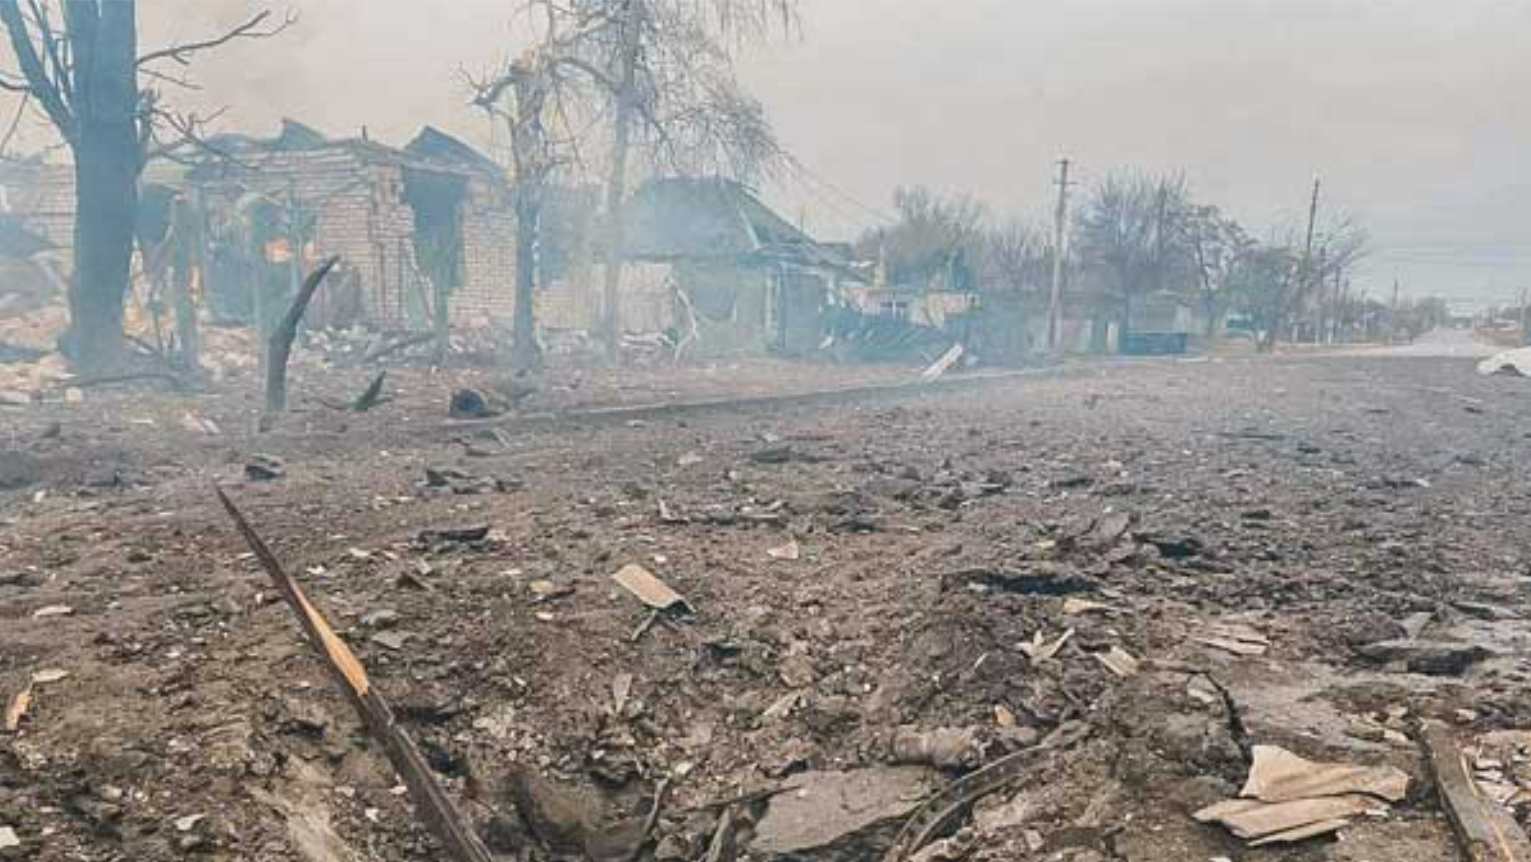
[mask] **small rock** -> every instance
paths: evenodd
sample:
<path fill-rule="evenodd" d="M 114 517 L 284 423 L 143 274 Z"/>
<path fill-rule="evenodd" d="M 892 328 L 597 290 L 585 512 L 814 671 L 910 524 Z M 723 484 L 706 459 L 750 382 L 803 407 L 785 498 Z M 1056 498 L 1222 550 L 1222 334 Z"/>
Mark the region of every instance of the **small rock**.
<path fill-rule="evenodd" d="M 804 654 L 800 653 L 788 656 L 781 661 L 779 669 L 779 674 L 783 682 L 794 688 L 802 688 L 812 684 L 817 678 L 817 673 L 811 660 Z"/>
<path fill-rule="evenodd" d="M 1409 640 L 1388 640 L 1365 645 L 1358 652 L 1366 658 L 1381 663 L 1401 663 L 1411 672 L 1429 675 L 1450 676 L 1461 675 L 1473 665 L 1490 655 L 1490 651 L 1478 645 L 1439 641 Z"/>
<path fill-rule="evenodd" d="M 409 632 L 385 631 L 372 635 L 371 640 L 387 649 L 394 651 L 402 651 L 411 637 Z"/>
<path fill-rule="evenodd" d="M 205 814 L 194 814 L 179 818 L 174 821 L 175 828 L 180 832 L 184 833 L 189 832 L 195 828 L 206 816 Z"/>
<path fill-rule="evenodd" d="M 285 477 L 285 467 L 280 459 L 270 455 L 262 454 L 254 454 L 244 466 L 244 476 L 251 481 L 272 481 Z"/>
<path fill-rule="evenodd" d="M 469 388 L 457 389 L 452 395 L 449 406 L 449 416 L 454 419 L 481 419 L 490 418 L 497 415 L 497 411 L 492 408 L 487 397 L 479 391 Z"/>
<path fill-rule="evenodd" d="M 786 855 L 813 855 L 814 851 L 848 841 L 854 843 L 858 836 L 885 826 L 893 830 L 936 788 L 935 773 L 923 767 L 873 767 L 841 772 L 830 771 L 806 772 L 790 777 L 787 791 L 771 798 L 765 814 L 756 826 L 749 848 L 752 857 L 763 858 Z"/>
<path fill-rule="evenodd" d="M 383 629 L 389 628 L 397 624 L 400 618 L 398 612 L 391 609 L 383 608 L 364 614 L 360 619 L 361 624 L 370 628 Z"/>
<path fill-rule="evenodd" d="M 20 847 L 22 843 L 14 828 L 9 826 L 0 826 L 0 850 L 3 850 Z"/>
<path fill-rule="evenodd" d="M 890 759 L 896 764 L 921 764 L 944 768 L 972 767 L 978 763 L 981 757 L 979 732 L 974 728 L 941 728 L 923 732 L 911 727 L 904 727 L 895 732 L 890 745 Z"/>
<path fill-rule="evenodd" d="M 42 463 L 37 457 L 26 452 L 15 450 L 0 450 L 0 490 L 13 490 L 29 486 L 39 481 L 42 476 Z"/>
<path fill-rule="evenodd" d="M 65 605 L 49 605 L 38 609 L 32 613 L 33 618 L 38 619 L 66 616 L 72 615 L 75 611 L 72 607 Z"/>
<path fill-rule="evenodd" d="M 32 588 L 41 585 L 43 581 L 41 576 L 33 572 L 16 572 L 0 573 L 0 587 Z"/>

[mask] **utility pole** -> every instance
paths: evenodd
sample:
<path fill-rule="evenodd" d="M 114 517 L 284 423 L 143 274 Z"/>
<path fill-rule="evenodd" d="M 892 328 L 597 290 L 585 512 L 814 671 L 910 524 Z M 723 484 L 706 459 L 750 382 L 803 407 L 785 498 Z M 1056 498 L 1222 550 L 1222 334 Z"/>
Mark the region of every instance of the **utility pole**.
<path fill-rule="evenodd" d="M 1301 271 L 1301 282 L 1297 301 L 1303 300 L 1308 294 L 1312 286 L 1312 255 L 1316 218 L 1320 192 L 1320 180 L 1315 177 L 1311 198 L 1306 229 L 1306 236 Z"/>
<path fill-rule="evenodd" d="M 1531 310 L 1531 288 L 1522 288 L 1519 295 L 1519 312 L 1522 346 L 1531 345 L 1531 316 L 1528 316 L 1528 310 Z"/>
<path fill-rule="evenodd" d="M 1059 175 L 1056 181 L 1058 192 L 1055 214 L 1055 232 L 1047 340 L 1049 352 L 1057 353 L 1060 348 L 1062 303 L 1067 215 L 1067 203 L 1070 160 L 1062 157 L 1059 161 Z"/>
<path fill-rule="evenodd" d="M 1399 279 L 1395 277 L 1393 287 L 1389 320 L 1389 343 L 1397 342 L 1398 318 L 1400 307 L 1399 303 L 1400 295 L 1400 283 Z"/>

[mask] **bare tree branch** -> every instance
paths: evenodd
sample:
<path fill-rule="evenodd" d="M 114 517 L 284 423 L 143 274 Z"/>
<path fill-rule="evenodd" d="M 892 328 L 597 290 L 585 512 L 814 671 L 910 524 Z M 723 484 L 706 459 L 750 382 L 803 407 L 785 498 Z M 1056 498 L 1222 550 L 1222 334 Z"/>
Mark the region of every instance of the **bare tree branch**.
<path fill-rule="evenodd" d="M 50 76 L 33 40 L 18 0 L 0 0 L 0 22 L 4 27 L 26 84 L 26 90 L 37 100 L 66 141 L 73 142 L 77 137 L 77 122 L 66 96 L 64 86 Z M 6 86 L 14 91 L 21 88 Z"/>
<path fill-rule="evenodd" d="M 270 10 L 263 10 L 238 26 L 218 36 L 204 40 L 174 45 L 144 54 L 137 61 L 140 67 L 162 60 L 168 59 L 182 65 L 188 64 L 192 55 L 205 50 L 221 46 L 235 40 L 268 38 L 278 35 L 297 21 L 296 14 L 289 10 L 282 21 L 269 27 L 263 27 L 271 15 Z"/>

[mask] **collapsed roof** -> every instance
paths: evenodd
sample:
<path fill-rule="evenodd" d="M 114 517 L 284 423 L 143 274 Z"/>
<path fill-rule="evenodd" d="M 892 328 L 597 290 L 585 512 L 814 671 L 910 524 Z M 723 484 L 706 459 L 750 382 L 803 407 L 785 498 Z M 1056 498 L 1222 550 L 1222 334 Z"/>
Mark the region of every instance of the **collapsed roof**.
<path fill-rule="evenodd" d="M 851 262 L 832 247 L 820 244 L 767 207 L 746 186 L 723 177 L 665 178 L 648 181 L 633 194 L 624 211 L 624 249 L 629 258 L 653 261 L 747 259 L 839 270 L 852 276 Z"/>

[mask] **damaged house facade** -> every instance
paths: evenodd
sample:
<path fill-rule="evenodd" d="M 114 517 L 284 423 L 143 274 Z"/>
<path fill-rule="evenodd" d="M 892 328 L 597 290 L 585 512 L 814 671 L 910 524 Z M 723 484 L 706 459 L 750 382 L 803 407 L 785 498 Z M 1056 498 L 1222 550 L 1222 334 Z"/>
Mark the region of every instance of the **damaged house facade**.
<path fill-rule="evenodd" d="M 362 323 L 381 328 L 416 328 L 430 323 L 441 288 L 453 323 L 510 315 L 512 303 L 514 213 L 509 186 L 498 166 L 460 141 L 428 127 L 404 148 L 389 147 L 364 137 L 334 140 L 289 121 L 278 138 L 266 140 L 227 137 L 216 142 L 230 157 L 208 160 L 167 184 L 197 190 L 211 215 L 225 226 L 207 269 L 210 293 L 237 289 L 238 273 L 239 245 L 252 242 L 266 247 L 266 262 L 280 266 L 291 261 L 294 247 L 299 247 L 304 271 L 329 255 L 339 255 L 343 274 L 328 304 L 321 304 L 321 323 L 340 326 Z M 275 217 L 275 236 L 262 237 L 262 212 Z M 235 265 L 219 265 L 216 255 L 221 249 Z"/>
<path fill-rule="evenodd" d="M 332 138 L 292 120 L 272 138 L 220 135 L 197 158 L 155 161 L 145 170 L 141 208 L 152 212 L 140 222 L 141 246 L 159 243 L 172 220 L 164 210 L 185 201 L 197 214 L 196 258 L 204 304 L 216 321 L 253 324 L 266 320 L 306 272 L 331 254 L 341 262 L 309 309 L 313 326 L 364 326 L 388 330 L 424 330 L 446 318 L 455 327 L 508 322 L 514 309 L 516 215 L 513 184 L 500 166 L 465 143 L 428 127 L 403 147 L 388 146 L 367 137 Z M 723 178 L 664 178 L 647 181 L 634 192 L 623 211 L 625 264 L 618 303 L 622 331 L 642 337 L 660 334 L 686 355 L 705 357 L 770 353 L 805 355 L 823 346 L 827 315 L 856 303 L 851 291 L 869 280 L 845 252 L 816 241 L 766 206 L 750 188 Z M 595 189 L 550 187 L 544 208 L 536 271 L 536 318 L 543 331 L 598 331 L 602 319 L 601 274 L 590 239 L 599 236 Z M 0 164 L 0 209 L 64 250 L 72 243 L 73 175 L 68 165 Z"/>
<path fill-rule="evenodd" d="M 841 301 L 844 286 L 858 278 L 849 262 L 772 211 L 750 189 L 730 179 L 710 178 L 659 178 L 645 183 L 632 195 L 623 214 L 625 265 L 619 302 L 621 327 L 628 333 L 667 333 L 686 354 L 702 357 L 767 353 L 802 355 L 821 345 L 825 310 Z M 548 325 L 593 329 L 599 320 L 600 299 L 587 295 L 557 303 L 578 311 L 571 317 L 545 316 Z M 559 290 L 574 290 L 572 285 L 553 289 L 550 301 L 557 302 Z"/>
<path fill-rule="evenodd" d="M 512 314 L 515 219 L 511 188 L 500 167 L 465 144 L 428 126 L 403 148 L 390 147 L 365 137 L 334 139 L 290 120 L 273 139 L 228 134 L 209 140 L 207 152 L 192 160 L 155 161 L 144 171 L 140 226 L 167 218 L 151 211 L 176 198 L 192 200 L 200 216 L 199 254 L 207 302 L 217 316 L 244 320 L 250 314 L 251 295 L 261 278 L 286 279 L 284 271 L 306 269 L 331 254 L 341 257 L 339 274 L 314 304 L 314 322 L 323 325 L 365 324 L 380 328 L 416 328 L 430 325 L 438 286 L 446 289 L 452 323 L 481 323 Z M 11 161 L 0 166 L 0 209 L 64 249 L 72 244 L 74 194 L 72 169 L 66 165 Z"/>

